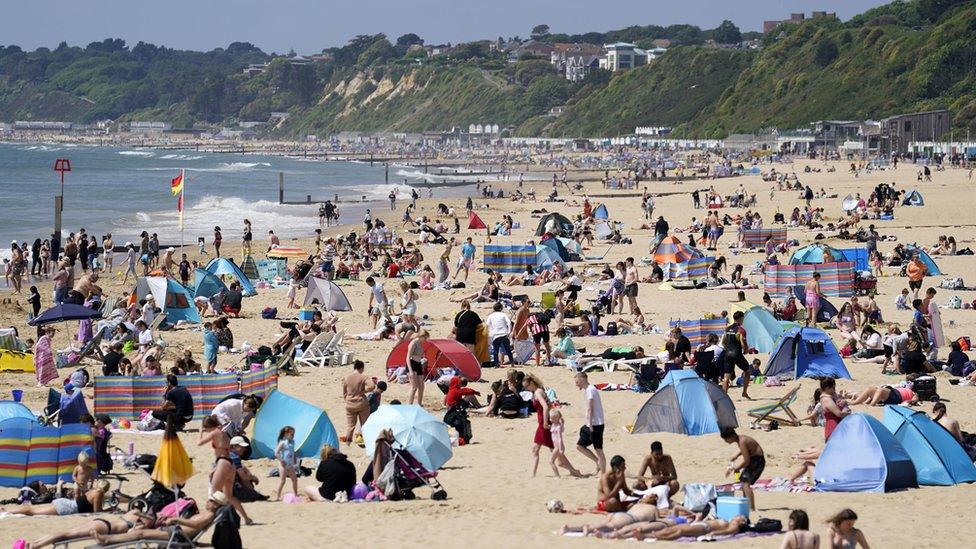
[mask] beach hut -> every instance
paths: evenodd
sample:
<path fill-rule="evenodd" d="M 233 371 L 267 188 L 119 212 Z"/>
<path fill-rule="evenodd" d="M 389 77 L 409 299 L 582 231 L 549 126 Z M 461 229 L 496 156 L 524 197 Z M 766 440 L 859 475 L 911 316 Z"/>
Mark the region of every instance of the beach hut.
<path fill-rule="evenodd" d="M 721 428 L 738 426 L 734 405 L 728 395 L 712 382 L 702 379 L 693 370 L 672 370 L 666 375 L 659 388 L 640 409 L 631 430 L 632 434 L 667 432 L 696 436 L 720 432 Z"/>
<path fill-rule="evenodd" d="M 243 295 L 248 296 L 253 296 L 257 295 L 256 290 L 249 279 L 239 267 L 227 258 L 222 257 L 215 258 L 207 265 L 206 270 L 217 276 L 233 276 L 241 285 Z"/>
<path fill-rule="evenodd" d="M 794 327 L 785 331 L 770 356 L 764 375 L 798 379 L 802 377 L 820 378 L 824 377 L 852 379 L 843 360 L 829 336 L 823 330 L 807 327 Z"/>
<path fill-rule="evenodd" d="M 560 239 L 556 238 L 546 238 L 540 242 L 540 245 L 548 247 L 555 251 L 558 256 L 563 262 L 570 261 L 570 253 Z"/>
<path fill-rule="evenodd" d="M 827 441 L 816 466 L 814 477 L 818 479 L 816 487 L 817 491 L 844 492 L 885 492 L 918 486 L 915 468 L 907 450 L 885 427 L 880 421 L 867 414 L 857 413 L 848 416 L 840 422 Z"/>
<path fill-rule="evenodd" d="M 655 262 L 660 265 L 668 263 L 685 263 L 692 259 L 704 257 L 701 251 L 689 246 L 674 236 L 666 236 L 660 243 L 655 250 L 653 258 Z"/>
<path fill-rule="evenodd" d="M 156 276 L 158 277 L 142 277 L 138 279 L 136 286 L 136 297 L 141 300 L 152 293 L 157 306 L 161 308 L 167 315 L 167 322 L 174 323 L 181 321 L 200 323 L 201 319 L 193 301 L 193 297 L 187 289 L 173 279 L 168 277 Z"/>
<path fill-rule="evenodd" d="M 903 200 L 902 205 L 905 206 L 925 206 L 923 195 L 916 189 L 912 189 L 907 191 Z"/>
<path fill-rule="evenodd" d="M 351 305 L 348 299 L 342 290 L 333 282 L 324 278 L 312 277 L 308 279 L 308 284 L 303 304 L 307 305 L 311 304 L 313 300 L 317 300 L 319 304 L 323 306 L 330 311 L 352 311 Z"/>
<path fill-rule="evenodd" d="M 918 483 L 922 485 L 950 485 L 976 481 L 976 468 L 964 448 L 950 432 L 927 416 L 924 412 L 901 406 L 890 406 L 885 406 L 883 424 L 907 450 L 915 468 Z"/>
<path fill-rule="evenodd" d="M 792 265 L 819 264 L 841 262 L 846 261 L 844 254 L 840 250 L 824 244 L 812 244 L 797 249 L 792 255 L 788 264 Z"/>
<path fill-rule="evenodd" d="M 551 248 L 543 245 L 536 245 L 536 267 L 542 269 L 550 269 L 555 263 L 565 264 L 565 262 L 560 258 L 558 253 Z"/>
<path fill-rule="evenodd" d="M 594 209 L 593 214 L 593 219 L 605 220 L 609 219 L 609 215 L 608 210 L 605 204 L 601 203 Z"/>
<path fill-rule="evenodd" d="M 819 299 L 820 306 L 818 310 L 816 322 L 830 322 L 839 312 L 835 305 L 832 304 L 829 300 L 822 296 Z M 797 301 L 799 303 L 805 308 L 805 286 L 794 286 L 792 289 L 793 294 Z"/>
<path fill-rule="evenodd" d="M 565 216 L 557 212 L 553 212 L 547 214 L 541 218 L 536 230 L 535 235 L 540 236 L 548 232 L 557 236 L 570 236 L 573 232 L 573 223 Z"/>
<path fill-rule="evenodd" d="M 466 378 L 472 381 L 478 381 L 481 376 L 481 366 L 474 354 L 466 347 L 455 340 L 443 339 L 429 339 L 423 346 L 424 355 L 427 359 L 425 370 L 425 378 L 431 378 L 436 377 L 437 369 L 450 367 Z M 388 356 L 386 366 L 388 370 L 394 368 L 407 365 L 407 349 L 410 342 L 408 338 L 395 346 Z"/>
<path fill-rule="evenodd" d="M 218 276 L 204 269 L 198 268 L 194 270 L 194 275 L 193 298 L 204 297 L 209 298 L 220 293 L 227 290 L 226 286 Z"/>
<path fill-rule="evenodd" d="M 760 306 L 746 301 L 732 306 L 744 312 L 743 326 L 747 334 L 747 343 L 751 349 L 755 349 L 761 353 L 767 353 L 772 351 L 780 339 L 784 331 L 795 324 L 778 320 L 767 310 Z"/>
<path fill-rule="evenodd" d="M 526 265 L 535 266 L 536 256 L 536 247 L 531 245 L 485 245 L 483 256 L 483 270 L 491 269 L 496 272 L 507 273 L 520 273 L 525 272 Z"/>
<path fill-rule="evenodd" d="M 252 458 L 274 458 L 280 430 L 287 425 L 295 428 L 295 452 L 298 457 L 307 458 L 319 458 L 319 452 L 323 445 L 328 444 L 334 448 L 339 448 L 339 440 L 335 429 L 326 412 L 308 403 L 290 396 L 281 391 L 275 390 L 265 400 L 259 409 L 255 420 L 254 435 L 250 442 L 253 449 Z"/>

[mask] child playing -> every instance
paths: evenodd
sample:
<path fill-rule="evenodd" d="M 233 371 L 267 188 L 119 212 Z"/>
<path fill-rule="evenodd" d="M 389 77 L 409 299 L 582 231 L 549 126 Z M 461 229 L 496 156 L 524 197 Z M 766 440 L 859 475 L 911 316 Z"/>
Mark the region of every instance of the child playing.
<path fill-rule="evenodd" d="M 756 511 L 754 493 L 751 485 L 759 480 L 765 468 L 765 458 L 763 449 L 753 438 L 743 435 L 738 435 L 733 428 L 727 427 L 720 431 L 721 438 L 728 444 L 737 444 L 738 452 L 732 457 L 726 472 L 726 477 L 735 472 L 740 472 L 740 480 L 744 496 L 748 498 L 751 510 Z M 736 465 L 736 461 L 741 455 L 743 463 Z"/>
<path fill-rule="evenodd" d="M 277 493 L 277 499 L 281 500 L 283 489 L 287 479 L 291 479 L 293 486 L 293 493 L 298 495 L 297 478 L 297 466 L 294 442 L 295 429 L 290 426 L 284 426 L 279 433 L 278 442 L 275 452 L 275 456 L 279 463 L 279 475 L 281 479 Z"/>
<path fill-rule="evenodd" d="M 207 373 L 214 373 L 216 368 L 217 360 L 218 341 L 215 331 L 214 333 L 212 323 L 208 322 L 204 324 L 203 338 L 204 344 L 204 351 L 203 349 L 204 358 L 207 364 Z"/>
<path fill-rule="evenodd" d="M 909 290 L 904 287 L 900 294 L 896 297 L 895 304 L 897 310 L 910 310 L 909 301 Z"/>
<path fill-rule="evenodd" d="M 94 431 L 94 446 L 96 467 L 100 473 L 107 473 L 111 471 L 113 467 L 113 461 L 108 449 L 112 434 L 108 427 L 111 423 L 111 418 L 105 414 L 98 414 L 95 418 Z"/>
<path fill-rule="evenodd" d="M 289 288 L 287 293 L 288 303 L 287 307 L 293 309 L 298 308 L 296 302 L 297 288 L 297 284 L 294 280 L 289 283 Z"/>
<path fill-rule="evenodd" d="M 874 272 L 874 275 L 879 278 L 884 276 L 883 271 L 883 260 L 881 254 L 877 251 L 873 251 L 870 258 L 871 266 Z"/>
<path fill-rule="evenodd" d="M 557 465 L 561 461 L 569 466 L 570 474 L 575 477 L 580 477 L 581 473 L 571 465 L 565 455 L 565 447 L 563 438 L 564 428 L 564 421 L 560 411 L 556 409 L 550 409 L 549 414 L 550 432 L 553 443 L 553 447 L 550 460 L 552 468 L 556 476 L 560 476 Z"/>
<path fill-rule="evenodd" d="M 86 492 L 91 488 L 91 484 L 94 476 L 94 466 L 88 453 L 82 450 L 77 457 L 77 464 L 72 473 L 72 479 L 76 486 L 76 492 L 82 494 Z"/>

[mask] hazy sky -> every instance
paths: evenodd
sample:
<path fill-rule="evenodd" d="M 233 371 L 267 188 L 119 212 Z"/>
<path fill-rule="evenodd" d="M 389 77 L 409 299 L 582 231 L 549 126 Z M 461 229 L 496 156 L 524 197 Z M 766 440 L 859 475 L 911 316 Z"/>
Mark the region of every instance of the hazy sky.
<path fill-rule="evenodd" d="M 125 39 L 132 46 L 139 40 L 182 49 L 210 50 L 239 40 L 253 43 L 266 51 L 312 53 L 327 47 L 341 45 L 356 34 L 386 33 L 391 38 L 413 31 L 430 43 L 454 42 L 502 36 L 527 36 L 535 24 L 548 23 L 554 32 L 573 33 L 610 30 L 632 25 L 691 23 L 708 29 L 729 18 L 745 30 L 760 30 L 764 19 L 784 19 L 792 12 L 818 10 L 835 11 L 843 20 L 886 1 L 877 0 L 425 0 L 4 0 L 0 18 L 0 44 L 16 44 L 28 50 L 41 46 L 53 47 L 63 40 L 74 46 L 109 37 Z"/>

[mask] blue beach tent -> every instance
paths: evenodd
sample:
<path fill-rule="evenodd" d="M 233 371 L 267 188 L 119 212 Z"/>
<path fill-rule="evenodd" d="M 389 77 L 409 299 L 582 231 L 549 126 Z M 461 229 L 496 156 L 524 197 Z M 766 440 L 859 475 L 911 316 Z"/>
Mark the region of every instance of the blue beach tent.
<path fill-rule="evenodd" d="M 325 411 L 288 395 L 276 389 L 265 400 L 259 409 L 255 419 L 254 436 L 251 441 L 253 449 L 252 458 L 274 458 L 280 430 L 286 426 L 292 426 L 295 430 L 295 452 L 298 457 L 311 458 L 318 458 L 320 449 L 325 443 L 335 448 L 339 448 L 338 436 L 333 425 Z"/>
<path fill-rule="evenodd" d="M 923 196 L 921 194 L 917 189 L 912 189 L 907 192 L 903 200 L 902 205 L 905 206 L 923 206 L 925 205 Z"/>
<path fill-rule="evenodd" d="M 557 263 L 564 263 L 564 261 L 560 258 L 558 253 L 549 247 L 541 245 L 536 245 L 536 267 L 540 269 L 546 269 L 550 268 Z"/>
<path fill-rule="evenodd" d="M 960 483 L 976 481 L 976 468 L 964 449 L 951 433 L 930 418 L 923 412 L 900 406 L 885 406 L 883 424 L 907 450 L 915 467 L 918 482 L 922 485 L 954 485 Z"/>
<path fill-rule="evenodd" d="M 155 298 L 156 306 L 161 307 L 167 316 L 167 323 L 174 324 L 180 320 L 193 323 L 200 323 L 201 319 L 189 290 L 171 277 L 156 276 L 154 277 L 142 277 L 137 280 L 136 293 L 138 299 L 144 299 L 151 294 Z"/>
<path fill-rule="evenodd" d="M 907 450 L 885 427 L 881 422 L 870 415 L 856 413 L 848 416 L 840 422 L 827 441 L 815 469 L 818 491 L 851 492 L 885 492 L 918 486 L 915 467 Z"/>
<path fill-rule="evenodd" d="M 548 247 L 558 254 L 558 257 L 564 262 L 570 261 L 570 252 L 562 241 L 558 238 L 548 238 L 541 241 L 538 245 Z"/>
<path fill-rule="evenodd" d="M 605 204 L 601 203 L 593 211 L 593 217 L 596 219 L 607 220 L 609 216 L 607 208 Z"/>
<path fill-rule="evenodd" d="M 860 272 L 863 271 L 870 271 L 868 252 L 866 248 L 847 248 L 839 250 L 844 257 L 844 261 L 855 263 L 855 270 Z"/>
<path fill-rule="evenodd" d="M 747 345 L 761 353 L 767 353 L 772 351 L 787 328 L 795 325 L 794 323 L 777 320 L 769 311 L 758 305 L 754 305 L 744 310 L 743 326 L 747 334 Z"/>
<path fill-rule="evenodd" d="M 804 377 L 824 377 L 852 379 L 838 351 L 830 338 L 822 329 L 806 327 L 793 327 L 783 333 L 771 355 L 763 375 L 797 379 Z"/>
<path fill-rule="evenodd" d="M 841 262 L 846 261 L 842 252 L 835 248 L 822 244 L 812 244 L 807 246 L 799 248 L 793 253 L 788 264 L 794 265 L 805 264 L 817 264 Z"/>
<path fill-rule="evenodd" d="M 37 422 L 37 419 L 31 410 L 21 403 L 9 400 L 0 401 L 0 423 L 12 419 L 21 419 L 28 420 L 32 422 Z"/>
<path fill-rule="evenodd" d="M 654 393 L 640 409 L 631 431 L 634 434 L 668 432 L 696 436 L 719 432 L 721 428 L 738 426 L 734 405 L 728 395 L 712 382 L 702 379 L 693 370 L 672 370 L 665 377 L 658 391 Z"/>
<path fill-rule="evenodd" d="M 204 297 L 209 298 L 220 293 L 227 290 L 226 286 L 218 276 L 204 269 L 198 268 L 194 270 L 194 278 L 193 297 Z"/>
<path fill-rule="evenodd" d="M 228 275 L 235 277 L 240 282 L 244 296 L 255 296 L 257 293 L 253 285 L 248 278 L 238 266 L 225 257 L 215 258 L 207 265 L 206 270 L 218 277 Z"/>

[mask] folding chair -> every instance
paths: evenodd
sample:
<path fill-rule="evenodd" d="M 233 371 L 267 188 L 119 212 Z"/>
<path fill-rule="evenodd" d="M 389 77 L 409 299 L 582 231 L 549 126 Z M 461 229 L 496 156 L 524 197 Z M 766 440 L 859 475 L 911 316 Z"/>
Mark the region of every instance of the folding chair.
<path fill-rule="evenodd" d="M 77 366 L 85 359 L 93 355 L 100 360 L 104 359 L 104 355 L 101 350 L 100 345 L 105 333 L 103 329 L 97 333 L 89 342 L 85 344 L 81 350 L 77 352 L 75 358 L 69 361 L 60 368 L 67 368 Z"/>
<path fill-rule="evenodd" d="M 783 425 L 796 426 L 800 426 L 801 422 L 790 407 L 796 400 L 800 386 L 798 385 L 774 403 L 755 408 L 748 411 L 748 416 L 755 419 L 750 423 L 756 427 L 767 421 L 776 421 Z M 778 415 L 781 411 L 786 416 Z"/>
<path fill-rule="evenodd" d="M 165 321 L 167 316 L 165 312 L 161 312 L 155 316 L 153 321 L 149 328 L 150 331 L 154 331 L 160 327 Z"/>
<path fill-rule="evenodd" d="M 661 379 L 656 358 L 645 358 L 640 361 L 631 377 L 630 384 L 638 386 L 638 392 L 652 392 L 656 391 L 660 384 Z"/>
<path fill-rule="evenodd" d="M 293 340 L 282 352 L 281 357 L 270 367 L 280 372 L 284 372 L 291 375 L 298 375 L 297 370 L 292 363 L 293 358 L 294 360 L 295 349 L 297 345 L 297 340 Z"/>
<path fill-rule="evenodd" d="M 215 514 L 213 522 L 198 531 L 195 535 L 188 539 L 176 530 L 172 530 L 168 540 L 138 540 L 105 545 L 98 544 L 87 546 L 86 549 L 193 549 L 202 545 L 202 537 L 216 525 L 222 522 L 233 520 L 233 508 L 229 505 L 221 508 Z"/>
<path fill-rule="evenodd" d="M 39 418 L 42 425 L 51 426 L 57 426 L 59 420 L 61 395 L 58 391 L 52 388 L 49 388 L 47 402 L 42 414 Z"/>
<path fill-rule="evenodd" d="M 333 335 L 326 333 L 318 335 L 309 346 L 300 358 L 296 359 L 296 363 L 304 366 L 315 367 L 327 367 L 336 357 L 336 353 L 345 334 L 345 330 L 341 330 Z"/>

